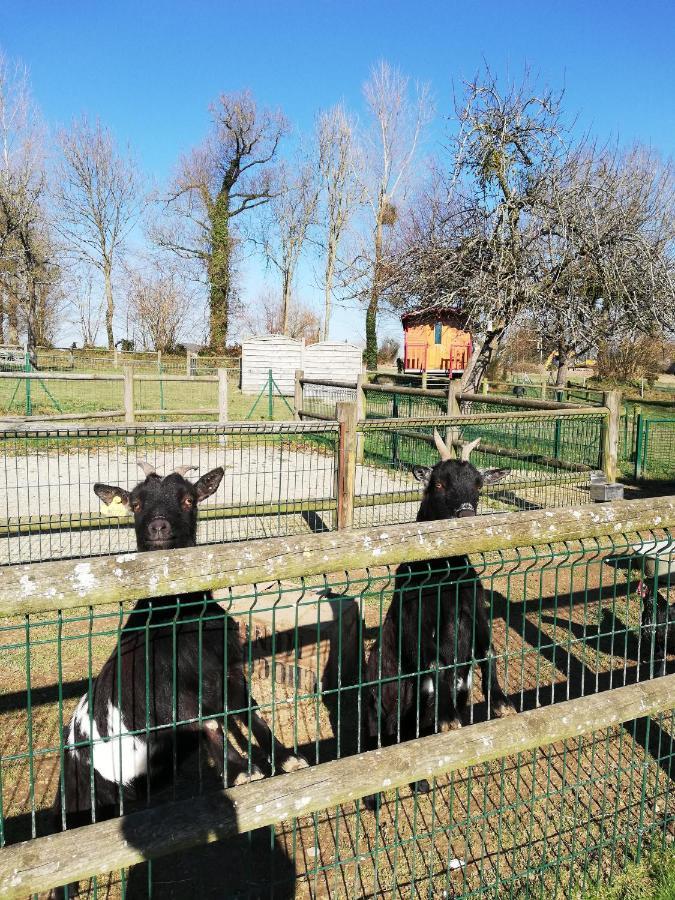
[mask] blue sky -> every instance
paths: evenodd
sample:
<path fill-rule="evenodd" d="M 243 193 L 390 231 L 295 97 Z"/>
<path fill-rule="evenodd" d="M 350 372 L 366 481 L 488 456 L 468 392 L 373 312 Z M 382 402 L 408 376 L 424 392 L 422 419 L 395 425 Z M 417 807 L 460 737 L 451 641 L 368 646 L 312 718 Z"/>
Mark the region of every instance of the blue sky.
<path fill-rule="evenodd" d="M 357 112 L 361 110 L 361 86 L 374 62 L 384 57 L 413 78 L 432 82 L 438 113 L 428 144 L 441 140 L 451 109 L 452 85 L 473 74 L 485 59 L 499 75 L 518 75 L 526 63 L 550 86 L 566 86 L 565 109 L 579 115 L 580 126 L 604 138 L 614 136 L 627 143 L 637 139 L 671 156 L 675 145 L 675 2 L 594 0 L 483 2 L 424 2 L 329 0 L 244 3 L 220 2 L 65 2 L 61 0 L 0 0 L 0 46 L 8 56 L 21 58 L 29 67 L 34 94 L 50 126 L 63 123 L 82 112 L 98 117 L 135 148 L 146 171 L 159 182 L 166 178 L 178 156 L 202 138 L 208 126 L 208 103 L 221 92 L 250 87 L 261 103 L 281 107 L 300 130 L 310 129 L 317 110 L 342 100 Z M 362 338 L 362 318 L 349 311 L 336 312 L 335 338 Z M 245 267 L 250 290 L 260 279 L 263 263 L 251 262 Z"/>

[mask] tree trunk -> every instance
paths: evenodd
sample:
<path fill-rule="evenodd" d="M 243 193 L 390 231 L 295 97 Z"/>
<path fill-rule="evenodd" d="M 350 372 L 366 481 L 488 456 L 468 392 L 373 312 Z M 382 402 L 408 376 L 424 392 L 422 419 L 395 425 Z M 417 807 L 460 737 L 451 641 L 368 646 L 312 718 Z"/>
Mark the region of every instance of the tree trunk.
<path fill-rule="evenodd" d="M 282 297 L 282 315 L 281 319 L 282 329 L 282 334 L 288 335 L 289 310 L 291 299 L 291 274 L 289 270 L 283 270 Z"/>
<path fill-rule="evenodd" d="M 336 256 L 336 247 L 330 239 L 328 248 L 325 273 L 325 296 L 324 319 L 322 331 L 322 340 L 328 341 L 330 325 L 335 260 Z"/>
<path fill-rule="evenodd" d="M 113 297 L 111 269 L 110 265 L 106 264 L 103 271 L 106 302 L 106 315 L 105 315 L 108 346 L 108 350 L 114 350 L 115 343 L 113 329 L 114 301 Z"/>
<path fill-rule="evenodd" d="M 559 346 L 558 351 L 558 356 L 556 380 L 556 387 L 564 387 L 566 384 L 570 359 L 568 351 Z"/>
<path fill-rule="evenodd" d="M 19 345 L 18 315 L 18 303 L 15 295 L 11 294 L 8 299 L 7 308 L 8 342 L 11 345 Z"/>
<path fill-rule="evenodd" d="M 0 292 L 0 344 L 4 344 L 5 339 L 4 330 L 5 301 L 5 296 L 4 292 Z"/>
<path fill-rule="evenodd" d="M 211 211 L 211 254 L 208 267 L 208 274 L 210 286 L 210 345 L 212 350 L 218 353 L 224 353 L 226 348 L 229 320 L 229 306 L 231 286 L 231 240 L 229 232 L 229 192 L 222 188 Z"/>
<path fill-rule="evenodd" d="M 497 346 L 505 331 L 505 327 L 501 326 L 488 332 L 483 342 L 477 341 L 474 345 L 472 353 L 466 365 L 459 383 L 459 392 L 477 392 Z"/>
<path fill-rule="evenodd" d="M 383 204 L 381 201 L 378 210 L 375 234 L 375 256 L 371 292 L 366 314 L 366 346 L 365 353 L 366 369 L 377 370 L 377 318 L 380 290 L 381 262 L 382 252 L 382 220 Z"/>

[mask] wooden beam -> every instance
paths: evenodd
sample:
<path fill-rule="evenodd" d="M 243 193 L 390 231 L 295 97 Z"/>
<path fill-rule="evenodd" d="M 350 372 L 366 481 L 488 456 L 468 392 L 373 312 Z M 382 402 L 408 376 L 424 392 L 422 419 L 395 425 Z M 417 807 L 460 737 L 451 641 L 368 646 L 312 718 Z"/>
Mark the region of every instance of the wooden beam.
<path fill-rule="evenodd" d="M 318 811 L 353 802 L 373 793 L 390 791 L 422 778 L 431 779 L 613 727 L 632 720 L 661 713 L 674 707 L 675 675 L 665 676 L 467 727 L 328 762 L 291 773 L 181 801 L 164 804 L 137 813 L 9 846 L 0 851 L 0 897 L 16 900 L 57 886 L 117 870 L 264 827 L 275 826 Z"/>
<path fill-rule="evenodd" d="M 551 509 L 489 515 L 484 520 L 467 518 L 308 535 L 294 535 L 247 543 L 245 554 L 238 544 L 208 545 L 168 551 L 134 552 L 107 557 L 20 565 L 3 568 L 0 584 L 0 613 L 9 616 L 72 608 L 181 593 L 333 573 L 427 559 L 523 547 L 611 535 L 615 543 L 622 536 L 675 525 L 675 495 L 634 501 L 620 501 L 601 505 L 593 503 L 569 509 Z"/>

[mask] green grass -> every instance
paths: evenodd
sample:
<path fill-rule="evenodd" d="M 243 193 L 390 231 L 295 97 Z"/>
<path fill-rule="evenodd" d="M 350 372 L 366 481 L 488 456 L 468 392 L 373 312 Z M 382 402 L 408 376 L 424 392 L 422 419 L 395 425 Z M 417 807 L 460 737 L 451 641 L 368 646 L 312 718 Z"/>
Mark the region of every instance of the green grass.
<path fill-rule="evenodd" d="M 123 383 L 119 381 L 66 381 L 31 379 L 27 392 L 26 379 L 2 378 L 0 382 L 0 415 L 24 416 L 29 413 L 34 416 L 54 416 L 60 414 L 85 413 L 123 409 Z M 167 382 L 152 381 L 135 383 L 135 410 L 166 409 L 166 419 L 176 418 L 185 419 L 187 415 L 171 416 L 171 410 L 182 409 L 194 410 L 194 419 L 215 420 L 216 414 L 200 414 L 200 410 L 216 409 L 218 404 L 218 383 L 197 381 Z M 249 415 L 252 421 L 270 420 L 268 398 L 264 395 L 251 413 L 257 395 L 244 394 L 230 381 L 228 396 L 228 418 L 232 421 L 242 421 Z M 273 396 L 271 420 L 287 420 L 293 417 L 282 397 Z M 152 415 L 152 420 L 163 420 L 164 416 Z"/>
<path fill-rule="evenodd" d="M 603 880 L 587 886 L 582 900 L 675 900 L 675 851 L 669 850 L 657 852 L 637 863 L 629 863 L 623 872 L 616 874 L 611 881 Z"/>

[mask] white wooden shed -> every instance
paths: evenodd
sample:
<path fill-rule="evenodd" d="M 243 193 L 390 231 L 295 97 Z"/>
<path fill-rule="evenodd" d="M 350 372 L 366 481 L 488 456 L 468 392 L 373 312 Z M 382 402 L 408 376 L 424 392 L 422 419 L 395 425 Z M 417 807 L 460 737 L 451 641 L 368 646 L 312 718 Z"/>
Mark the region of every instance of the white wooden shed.
<path fill-rule="evenodd" d="M 311 379 L 325 378 L 332 380 L 355 382 L 363 369 L 362 356 L 363 352 L 361 348 L 344 342 L 332 341 L 324 341 L 305 347 L 303 368 L 305 377 Z"/>
<path fill-rule="evenodd" d="M 246 340 L 242 343 L 241 383 L 242 393 L 254 393 L 260 390 L 267 381 L 269 370 L 272 370 L 273 377 L 281 393 L 292 396 L 294 389 L 295 370 L 303 368 L 304 340 L 294 340 L 282 335 L 267 335 Z"/>
<path fill-rule="evenodd" d="M 283 394 L 290 396 L 294 393 L 295 370 L 303 370 L 306 378 L 346 381 L 355 381 L 362 370 L 362 348 L 344 342 L 327 341 L 305 346 L 304 340 L 295 340 L 282 335 L 266 335 L 244 341 L 242 345 L 241 380 L 243 393 L 259 392 L 267 381 L 269 370 L 272 369 L 273 378 Z"/>

